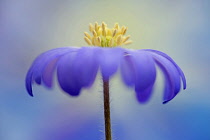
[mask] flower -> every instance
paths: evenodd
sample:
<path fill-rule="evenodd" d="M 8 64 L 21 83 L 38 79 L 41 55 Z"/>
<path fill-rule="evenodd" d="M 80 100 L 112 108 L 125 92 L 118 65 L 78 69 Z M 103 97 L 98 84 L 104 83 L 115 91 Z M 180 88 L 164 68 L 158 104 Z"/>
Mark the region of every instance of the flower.
<path fill-rule="evenodd" d="M 155 50 L 147 49 L 135 50 L 118 47 L 119 45 L 132 43 L 128 41 L 129 37 L 123 37 L 124 32 L 118 32 L 123 30 L 126 32 L 127 28 L 123 26 L 123 28 L 119 29 L 118 23 L 114 29 L 109 31 L 104 23 L 100 27 L 96 22 L 95 28 L 98 31 L 93 30 L 94 26 L 90 25 L 90 29 L 93 33 L 93 38 L 85 31 L 85 40 L 90 45 L 98 45 L 93 47 L 66 47 L 49 50 L 36 58 L 29 70 L 26 77 L 26 88 L 29 94 L 33 97 L 32 88 L 32 82 L 34 81 L 38 84 L 43 83 L 47 87 L 52 88 L 53 74 L 57 69 L 57 76 L 59 84 L 63 91 L 73 96 L 78 96 L 82 88 L 86 88 L 91 87 L 95 80 L 98 71 L 100 70 L 103 80 L 108 81 L 117 71 L 119 68 L 122 79 L 126 86 L 134 88 L 137 98 L 140 103 L 145 103 L 150 99 L 156 78 L 156 64 L 162 71 L 165 78 L 165 85 L 163 103 L 166 103 L 175 97 L 180 90 L 181 86 L 181 78 L 183 85 L 183 89 L 186 89 L 186 80 L 184 74 L 178 65 L 173 61 L 174 60 L 165 53 Z"/>

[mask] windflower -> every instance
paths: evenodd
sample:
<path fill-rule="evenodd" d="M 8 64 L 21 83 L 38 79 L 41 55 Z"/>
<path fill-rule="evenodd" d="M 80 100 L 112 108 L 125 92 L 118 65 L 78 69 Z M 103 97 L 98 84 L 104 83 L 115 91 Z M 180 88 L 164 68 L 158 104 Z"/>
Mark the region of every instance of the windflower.
<path fill-rule="evenodd" d="M 28 92 L 32 97 L 32 82 L 34 81 L 38 84 L 42 83 L 49 88 L 52 87 L 53 74 L 56 68 L 57 70 L 57 75 L 60 86 L 64 91 L 73 96 L 78 96 L 82 88 L 91 87 L 94 81 L 99 68 L 104 80 L 108 80 L 116 73 L 118 68 L 120 69 L 122 79 L 125 85 L 135 88 L 136 96 L 139 102 L 146 102 L 151 96 L 156 77 L 156 69 L 155 65 L 159 66 L 165 77 L 165 86 L 163 104 L 174 98 L 180 90 L 180 76 L 183 82 L 183 88 L 186 89 L 186 82 L 184 74 L 178 65 L 166 54 L 157 50 L 145 49 L 138 50 L 126 49 L 117 46 L 129 44 L 132 42 L 127 40 L 131 37 L 129 36 L 124 36 L 127 30 L 123 25 L 121 29 L 117 23 L 113 29 L 107 28 L 106 24 L 98 25 L 96 22 L 95 27 L 90 24 L 90 30 L 93 34 L 92 38 L 86 31 L 84 40 L 93 47 L 64 47 L 50 50 L 37 57 L 30 68 L 26 77 L 26 87 Z"/>
<path fill-rule="evenodd" d="M 186 82 L 184 74 L 180 68 L 171 57 L 164 53 L 156 50 L 146 49 L 135 50 L 119 47 L 133 42 L 129 40 L 130 36 L 125 36 L 127 29 L 125 26 L 120 27 L 117 23 L 113 28 L 108 28 L 104 21 L 101 26 L 96 22 L 94 26 L 90 23 L 89 29 L 92 34 L 92 36 L 86 32 L 84 39 L 90 47 L 64 47 L 50 50 L 38 56 L 33 63 L 28 72 L 26 78 L 26 88 L 29 94 L 33 97 L 32 88 L 32 84 L 34 80 L 38 84 L 42 84 L 50 88 L 52 87 L 53 75 L 56 70 L 59 84 L 63 91 L 72 96 L 79 96 L 81 89 L 91 87 L 95 80 L 98 70 L 101 73 L 104 84 L 104 99 L 107 94 L 109 85 L 109 81 L 114 74 L 119 70 L 124 84 L 134 89 L 136 94 L 137 100 L 141 103 L 145 103 L 150 99 L 156 78 L 156 65 L 162 70 L 165 79 L 164 90 L 163 103 L 166 103 L 175 97 L 180 90 L 182 81 L 184 90 L 186 87 Z M 108 104 L 104 104 L 105 109 L 109 108 L 109 98 L 108 100 Z M 111 136 L 107 136 L 105 140 L 111 140 Z M 104 122 L 110 121 L 110 118 Z M 111 112 L 105 112 L 106 114 Z"/>

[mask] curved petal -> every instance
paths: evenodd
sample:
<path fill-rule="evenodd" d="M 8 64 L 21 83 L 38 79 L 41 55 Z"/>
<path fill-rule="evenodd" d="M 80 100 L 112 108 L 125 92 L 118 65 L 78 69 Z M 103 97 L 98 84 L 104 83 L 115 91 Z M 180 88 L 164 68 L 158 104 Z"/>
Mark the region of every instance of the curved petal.
<path fill-rule="evenodd" d="M 50 88 L 51 86 L 52 88 L 53 74 L 57 65 L 57 63 L 60 57 L 64 56 L 62 55 L 67 55 L 69 53 L 75 52 L 79 50 L 79 48 L 73 47 L 75 48 L 71 47 L 71 48 L 70 47 L 66 48 L 65 49 L 65 50 L 55 52 L 57 53 L 53 55 L 52 54 L 51 59 L 49 55 L 48 59 L 44 65 L 44 61 L 42 67 L 40 68 L 40 72 L 39 74 L 43 77 L 41 77 L 43 81 L 43 82 L 46 86 Z"/>
<path fill-rule="evenodd" d="M 41 79 L 43 71 L 46 66 L 49 62 L 55 58 L 64 54 L 68 52 L 68 51 L 74 49 L 71 47 L 62 47 L 64 48 L 59 48 L 47 51 L 48 52 L 43 53 L 36 58 L 30 68 L 26 76 L 26 81 L 25 79 L 26 84 L 26 88 L 28 92 L 31 96 L 33 96 L 32 89 L 32 85 L 31 85 L 34 79 L 37 84 L 41 84 Z"/>
<path fill-rule="evenodd" d="M 162 103 L 166 103 L 175 97 L 180 90 L 180 78 L 179 73 L 173 63 L 164 57 L 154 53 L 152 53 L 152 55 L 155 60 L 155 61 L 161 69 L 163 71 L 165 78 L 165 85 L 164 98 L 164 102 Z"/>
<path fill-rule="evenodd" d="M 73 96 L 75 96 L 79 95 L 81 89 L 81 85 L 78 82 L 77 78 L 78 78 L 76 74 L 75 76 L 75 70 L 73 66 L 74 63 L 76 63 L 76 59 L 75 59 L 77 54 L 76 52 L 72 52 L 67 55 L 62 56 L 58 62 L 57 69 L 58 82 L 59 82 L 61 88 L 66 92 Z"/>
<path fill-rule="evenodd" d="M 173 85 L 170 81 L 170 76 L 168 76 L 167 74 L 165 75 L 165 79 L 164 86 L 165 84 L 164 93 L 163 100 L 163 104 L 165 104 L 171 100 L 175 97 L 174 92 L 174 83 Z M 163 67 L 162 69 L 164 72 L 164 73 L 167 73 L 165 69 L 164 71 Z"/>
<path fill-rule="evenodd" d="M 34 75 L 32 77 L 33 79 L 31 80 L 34 80 L 37 84 L 41 84 L 41 73 L 42 73 L 40 69 L 42 69 L 45 63 L 42 62 L 48 61 L 49 58 L 52 58 L 47 56 L 53 56 L 53 55 L 56 51 L 58 49 L 52 49 L 54 50 L 50 50 L 44 53 L 43 53 L 36 58 L 33 63 L 30 69 L 32 70 L 32 73 L 30 74 Z M 62 49 L 64 48 L 59 48 L 59 50 Z"/>
<path fill-rule="evenodd" d="M 150 97 L 152 92 L 152 88 L 154 84 L 156 77 L 156 70 L 154 61 L 151 55 L 148 53 L 144 51 L 136 51 L 132 53 L 133 55 L 133 59 L 135 70 L 135 88 L 136 94 L 140 94 L 137 96 L 139 100 L 139 101 L 144 102 L 148 101 L 148 100 Z"/>
<path fill-rule="evenodd" d="M 45 54 L 41 54 L 41 56 L 38 61 L 40 62 L 38 64 L 33 67 L 35 67 L 33 73 L 33 78 L 37 81 L 35 82 L 40 81 L 41 81 L 42 75 L 42 74 L 44 70 L 48 64 L 49 63 L 53 60 L 67 53 L 71 52 L 75 50 L 75 48 L 68 47 L 62 48 L 54 49 L 44 53 Z"/>
<path fill-rule="evenodd" d="M 49 51 L 48 51 L 44 53 L 43 53 L 36 58 L 28 71 L 26 77 L 25 82 L 26 88 L 28 92 L 31 96 L 33 96 L 32 89 L 32 81 L 35 80 L 37 84 L 41 84 L 41 77 L 35 76 L 33 76 L 35 71 L 36 74 L 39 68 L 42 63 L 43 59 L 44 61 L 45 59 L 48 55 L 50 55 L 56 51 L 58 49 L 54 49 Z M 58 48 L 61 49 L 65 49 L 63 48 Z M 34 77 L 36 78 L 33 78 Z"/>
<path fill-rule="evenodd" d="M 84 47 L 79 50 L 75 59 L 75 64 L 74 62 L 73 67 L 75 70 L 75 77 L 77 77 L 82 87 L 90 87 L 93 83 L 95 79 L 98 69 L 99 66 L 97 56 L 96 58 L 98 51 L 97 53 L 98 49 L 96 48 Z"/>
<path fill-rule="evenodd" d="M 149 53 L 138 51 L 140 52 L 135 53 L 134 56 L 134 61 L 136 73 L 136 79 L 135 83 L 136 87 L 136 90 L 142 90 L 146 88 L 150 85 L 154 83 L 156 78 L 156 70 L 154 61 Z"/>
<path fill-rule="evenodd" d="M 117 71 L 118 67 L 118 66 L 120 63 L 121 59 L 123 55 L 123 49 L 121 48 L 100 48 L 98 52 L 99 63 L 101 72 L 102 74 L 103 80 L 109 80 L 110 77 Z"/>
<path fill-rule="evenodd" d="M 25 79 L 25 83 L 26 89 L 30 96 L 33 96 L 32 87 L 32 74 L 33 72 L 31 68 L 30 68 L 27 73 L 27 75 Z"/>
<path fill-rule="evenodd" d="M 172 62 L 177 69 L 177 71 L 178 71 L 180 76 L 181 76 L 183 83 L 183 89 L 186 89 L 186 79 L 184 74 L 180 67 L 179 67 L 171 57 L 164 53 L 156 50 L 148 49 L 144 49 L 147 51 L 153 52 L 164 57 L 170 61 L 171 61 L 171 64 Z"/>

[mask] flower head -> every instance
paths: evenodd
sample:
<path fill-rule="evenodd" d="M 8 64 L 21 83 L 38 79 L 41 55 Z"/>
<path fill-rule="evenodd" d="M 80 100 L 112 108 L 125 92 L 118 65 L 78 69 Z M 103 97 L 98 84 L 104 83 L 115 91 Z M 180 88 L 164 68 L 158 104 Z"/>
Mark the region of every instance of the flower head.
<path fill-rule="evenodd" d="M 136 96 L 139 102 L 143 103 L 148 101 L 152 93 L 156 77 L 156 64 L 162 71 L 165 78 L 165 88 L 164 92 L 163 103 L 167 102 L 174 98 L 180 90 L 181 86 L 181 78 L 183 83 L 183 89 L 186 89 L 186 82 L 184 74 L 178 65 L 169 56 L 162 52 L 155 50 L 147 49 L 135 50 L 116 47 L 121 44 L 128 44 L 127 41 L 129 37 L 123 37 L 127 29 L 124 25 L 120 30 L 112 30 L 107 28 L 103 22 L 101 27 L 96 23 L 94 28 L 91 24 L 90 29 L 93 33 L 93 38 L 87 33 L 85 33 L 85 40 L 90 45 L 96 45 L 93 47 L 66 47 L 50 50 L 42 54 L 36 58 L 29 70 L 26 77 L 26 87 L 28 92 L 32 97 L 32 82 L 34 81 L 38 84 L 42 83 L 47 87 L 52 87 L 53 75 L 54 71 L 57 70 L 57 75 L 59 84 L 63 91 L 73 96 L 78 96 L 82 88 L 91 87 L 96 77 L 97 72 L 100 70 L 102 76 L 105 81 L 108 81 L 117 71 L 119 68 L 121 75 L 124 84 L 135 89 Z M 119 29 L 118 24 L 114 25 Z"/>

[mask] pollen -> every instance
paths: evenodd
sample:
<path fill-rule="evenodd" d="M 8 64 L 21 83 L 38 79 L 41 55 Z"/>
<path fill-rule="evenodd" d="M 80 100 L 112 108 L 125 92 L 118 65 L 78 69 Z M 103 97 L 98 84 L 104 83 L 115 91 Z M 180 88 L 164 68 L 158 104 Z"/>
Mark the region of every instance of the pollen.
<path fill-rule="evenodd" d="M 128 39 L 130 39 L 130 35 L 126 36 L 125 35 L 127 31 L 128 28 L 124 26 L 120 27 L 118 23 L 115 24 L 113 28 L 108 28 L 106 23 L 105 25 L 104 21 L 100 26 L 97 22 L 94 25 L 90 24 L 89 25 L 89 30 L 91 33 L 91 34 L 84 32 L 85 37 L 84 38 L 84 39 L 88 45 L 94 46 L 107 47 L 113 47 L 125 45 L 133 43 L 132 42 L 132 41 Z"/>

